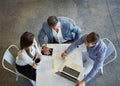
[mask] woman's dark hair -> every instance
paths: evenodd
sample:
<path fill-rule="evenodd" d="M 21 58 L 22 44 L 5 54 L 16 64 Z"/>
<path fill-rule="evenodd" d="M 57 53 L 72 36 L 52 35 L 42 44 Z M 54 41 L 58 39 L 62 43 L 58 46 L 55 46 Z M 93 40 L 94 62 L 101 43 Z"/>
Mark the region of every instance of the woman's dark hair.
<path fill-rule="evenodd" d="M 86 41 L 89 43 L 96 44 L 99 40 L 100 39 L 98 34 L 94 32 L 91 32 L 91 33 L 87 35 Z"/>
<path fill-rule="evenodd" d="M 29 32 L 24 32 L 21 37 L 20 40 L 20 49 L 24 49 L 27 48 L 31 45 L 32 45 L 34 38 L 34 34 L 33 34 Z"/>
<path fill-rule="evenodd" d="M 50 16 L 47 20 L 47 22 L 50 27 L 54 27 L 58 22 L 58 18 L 55 16 Z"/>

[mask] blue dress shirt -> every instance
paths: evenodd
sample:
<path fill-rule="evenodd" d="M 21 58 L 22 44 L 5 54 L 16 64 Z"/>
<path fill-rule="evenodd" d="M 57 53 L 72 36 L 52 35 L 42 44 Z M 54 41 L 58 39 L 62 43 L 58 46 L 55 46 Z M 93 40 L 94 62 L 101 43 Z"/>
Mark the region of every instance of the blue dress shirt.
<path fill-rule="evenodd" d="M 95 46 L 91 47 L 86 46 L 89 57 L 90 58 L 94 61 L 93 67 L 86 77 L 83 79 L 87 82 L 93 78 L 97 73 L 99 70 L 103 65 L 105 58 L 107 48 L 104 42 L 100 39 L 96 44 Z M 70 46 L 64 51 L 68 54 L 79 45 L 84 44 L 82 43 L 86 43 L 85 42 L 87 35 L 82 36 L 80 39 L 79 39 L 70 45 Z"/>

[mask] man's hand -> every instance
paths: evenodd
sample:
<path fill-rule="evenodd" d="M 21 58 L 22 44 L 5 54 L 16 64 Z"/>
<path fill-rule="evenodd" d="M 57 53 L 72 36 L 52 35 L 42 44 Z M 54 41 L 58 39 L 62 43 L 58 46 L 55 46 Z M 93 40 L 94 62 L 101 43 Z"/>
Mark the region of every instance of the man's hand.
<path fill-rule="evenodd" d="M 50 54 L 49 49 L 50 51 L 50 48 L 46 46 L 42 46 L 43 51 L 45 55 L 49 55 Z"/>
<path fill-rule="evenodd" d="M 86 81 L 84 80 L 82 80 L 79 82 L 78 83 L 76 86 L 84 86 L 84 85 Z"/>
<path fill-rule="evenodd" d="M 66 51 L 65 53 L 64 51 L 61 55 L 62 58 L 65 58 L 67 55 Z"/>

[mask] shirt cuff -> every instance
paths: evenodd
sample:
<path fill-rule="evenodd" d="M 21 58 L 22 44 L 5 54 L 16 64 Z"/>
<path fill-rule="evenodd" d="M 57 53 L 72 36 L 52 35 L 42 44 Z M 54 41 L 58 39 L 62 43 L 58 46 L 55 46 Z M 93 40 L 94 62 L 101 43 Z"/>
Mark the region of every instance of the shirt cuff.
<path fill-rule="evenodd" d="M 91 77 L 87 76 L 83 79 L 87 82 L 86 83 L 91 80 Z"/>

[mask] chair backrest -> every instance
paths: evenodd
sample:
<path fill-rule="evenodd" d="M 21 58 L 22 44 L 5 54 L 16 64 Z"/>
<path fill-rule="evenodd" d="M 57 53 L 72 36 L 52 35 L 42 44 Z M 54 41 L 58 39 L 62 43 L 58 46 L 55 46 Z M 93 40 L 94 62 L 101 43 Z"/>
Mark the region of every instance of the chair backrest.
<path fill-rule="evenodd" d="M 105 38 L 102 39 L 103 41 L 107 46 L 107 50 L 105 58 L 107 59 L 110 55 L 114 53 L 114 55 L 113 59 L 104 64 L 105 65 L 111 62 L 116 59 L 117 55 L 117 53 L 116 49 L 114 45 L 109 39 Z"/>
<path fill-rule="evenodd" d="M 35 86 L 35 82 L 22 74 L 17 71 L 15 64 L 16 59 L 15 58 L 12 54 L 10 50 L 12 48 L 13 48 L 17 51 L 20 49 L 15 45 L 10 45 L 6 50 L 3 56 L 2 63 L 3 68 L 17 75 L 19 75 L 27 79 L 31 82 L 33 86 Z M 14 67 L 15 70 L 13 70 L 5 66 L 5 60 L 7 62 Z"/>
<path fill-rule="evenodd" d="M 73 24 L 75 25 L 75 21 L 72 19 L 67 17 L 61 16 L 57 17 L 59 19 L 63 19 L 67 20 Z"/>
<path fill-rule="evenodd" d="M 15 45 L 10 45 L 6 50 L 3 56 L 2 63 L 3 68 L 15 74 L 16 74 L 16 72 L 5 66 L 5 60 L 7 62 L 15 68 L 15 58 L 12 54 L 10 50 L 11 48 L 15 48 L 18 52 L 19 48 Z"/>

